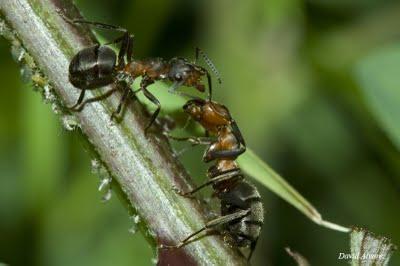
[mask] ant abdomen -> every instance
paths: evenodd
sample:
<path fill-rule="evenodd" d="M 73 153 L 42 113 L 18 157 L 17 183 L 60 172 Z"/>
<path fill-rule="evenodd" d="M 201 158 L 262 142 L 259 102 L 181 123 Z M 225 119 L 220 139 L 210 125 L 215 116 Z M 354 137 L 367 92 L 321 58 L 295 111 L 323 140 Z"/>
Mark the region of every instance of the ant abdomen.
<path fill-rule="evenodd" d="M 96 45 L 94 46 L 83 49 L 75 55 L 71 61 L 69 68 L 69 81 L 76 87 L 83 90 L 88 89 L 94 89 L 114 83 L 114 73 L 116 62 L 116 54 L 110 47 Z"/>
<path fill-rule="evenodd" d="M 224 229 L 229 232 L 231 238 L 237 246 L 243 247 L 255 245 L 256 242 L 260 234 L 264 218 L 264 213 L 260 195 L 256 188 L 246 181 L 242 180 L 230 190 L 219 194 L 218 197 L 221 201 L 221 216 L 232 214 L 242 210 L 249 210 L 248 215 L 239 219 L 233 221 L 224 225 Z"/>

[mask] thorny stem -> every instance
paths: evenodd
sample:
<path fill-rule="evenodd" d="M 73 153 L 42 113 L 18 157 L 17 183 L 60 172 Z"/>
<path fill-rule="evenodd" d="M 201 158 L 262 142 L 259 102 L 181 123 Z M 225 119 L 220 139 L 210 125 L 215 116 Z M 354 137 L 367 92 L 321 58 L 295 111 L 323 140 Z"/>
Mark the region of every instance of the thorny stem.
<path fill-rule="evenodd" d="M 154 244 L 175 244 L 205 224 L 204 212 L 197 202 L 180 196 L 173 191 L 172 187 L 179 187 L 183 189 L 190 189 L 189 177 L 172 153 L 165 137 L 157 133 L 152 133 L 146 138 L 144 128 L 148 121 L 148 115 L 138 102 L 130 104 L 121 123 L 115 123 L 110 120 L 111 113 L 115 108 L 121 95 L 117 94 L 104 102 L 86 105 L 82 112 L 76 114 L 77 124 L 97 155 L 124 192 L 128 201 L 144 222 L 148 231 L 154 238 Z M 68 67 L 70 58 L 81 49 L 94 43 L 94 37 L 85 26 L 75 27 L 67 23 L 57 14 L 57 10 L 63 10 L 69 18 L 79 17 L 79 13 L 69 0 L 0 0 L 0 13 L 11 30 L 6 38 L 12 40 L 12 46 L 21 45 L 34 60 L 34 64 L 46 78 L 39 80 L 32 75 L 32 80 L 42 84 L 47 79 L 58 100 L 66 106 L 72 105 L 79 95 L 79 91 L 68 82 Z M 220 237 L 209 236 L 193 242 L 177 251 L 159 250 L 159 265 L 194 265 L 245 265 L 245 261 L 236 250 L 227 247 Z M 88 92 L 86 97 L 93 97 L 98 92 Z M 5 25 L 0 25 L 0 31 L 4 31 Z M 107 86 L 103 92 L 112 88 Z M 61 111 L 61 115 L 67 115 Z"/>

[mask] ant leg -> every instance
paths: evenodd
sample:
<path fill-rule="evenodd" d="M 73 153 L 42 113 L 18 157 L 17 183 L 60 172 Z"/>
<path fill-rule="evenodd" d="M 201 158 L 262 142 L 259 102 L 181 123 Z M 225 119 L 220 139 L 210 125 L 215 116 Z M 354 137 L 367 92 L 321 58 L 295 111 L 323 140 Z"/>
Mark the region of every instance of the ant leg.
<path fill-rule="evenodd" d="M 86 24 L 90 26 L 103 29 L 112 30 L 120 32 L 126 32 L 128 31 L 124 28 L 117 26 L 103 23 L 97 22 L 88 21 L 83 19 L 71 19 L 66 16 L 61 10 L 57 10 L 57 13 L 66 21 L 71 24 Z"/>
<path fill-rule="evenodd" d="M 128 32 L 125 32 L 123 36 L 122 37 L 121 46 L 118 55 L 118 66 L 122 68 L 125 64 L 124 59 L 124 57 L 127 53 L 128 46 L 130 45 L 130 36 Z"/>
<path fill-rule="evenodd" d="M 238 126 L 237 125 L 236 121 L 232 119 L 231 120 L 231 125 L 232 131 L 235 136 L 240 143 L 241 144 L 246 148 L 245 140 L 244 139 Z"/>
<path fill-rule="evenodd" d="M 67 107 L 67 109 L 73 110 L 79 105 L 82 103 L 85 93 L 85 91 L 87 90 L 83 89 L 82 90 L 79 97 L 77 101 L 73 106 Z"/>
<path fill-rule="evenodd" d="M 200 50 L 202 50 L 198 47 L 196 47 L 195 50 L 195 59 L 194 64 L 197 64 L 197 62 L 199 58 Z"/>
<path fill-rule="evenodd" d="M 129 87 L 125 87 L 124 90 L 123 94 L 117 107 L 115 111 L 114 110 L 111 116 L 111 119 L 117 118 L 117 115 L 119 115 L 122 109 L 122 105 L 123 107 L 126 103 L 128 96 L 129 95 L 131 91 Z"/>
<path fill-rule="evenodd" d="M 78 112 L 82 111 L 82 110 L 86 104 L 92 102 L 96 102 L 107 98 L 113 94 L 114 92 L 118 90 L 118 88 L 113 88 L 101 95 L 91 98 L 88 99 L 82 102 L 79 107 L 73 109 L 70 111 Z"/>
<path fill-rule="evenodd" d="M 235 158 L 245 152 L 246 148 L 242 147 L 239 147 L 239 148 L 227 150 L 220 150 L 214 151 L 216 150 L 207 151 L 206 155 L 203 158 L 204 162 L 206 162 L 206 163 L 216 159 L 223 158 Z"/>
<path fill-rule="evenodd" d="M 251 258 L 256 246 L 258 240 L 258 236 L 257 239 L 251 242 L 250 248 L 250 252 L 248 257 L 247 260 L 248 261 L 250 261 Z"/>
<path fill-rule="evenodd" d="M 65 16 L 61 11 L 62 10 L 58 10 L 59 15 L 66 21 L 71 24 L 86 24 L 92 27 L 98 28 L 101 29 L 111 30 L 124 33 L 123 36 L 119 37 L 113 41 L 105 44 L 105 45 L 114 44 L 122 41 L 121 50 L 120 48 L 118 59 L 119 65 L 122 66 L 123 58 L 127 52 L 127 50 L 132 52 L 132 48 L 128 48 L 131 42 L 133 43 L 131 39 L 133 39 L 133 36 L 129 34 L 128 30 L 124 28 L 117 26 L 103 23 L 97 22 L 88 21 L 83 19 L 71 19 Z M 130 60 L 131 55 L 130 55 L 127 60 Z"/>
<path fill-rule="evenodd" d="M 196 188 L 192 190 L 187 192 L 183 192 L 183 191 L 176 188 L 174 188 L 175 192 L 182 196 L 186 197 L 190 197 L 195 193 L 203 188 L 204 188 L 217 182 L 225 181 L 237 176 L 240 174 L 240 170 L 238 169 L 234 169 L 222 173 L 219 175 L 212 178 L 208 181 L 204 183 Z"/>
<path fill-rule="evenodd" d="M 168 90 L 169 93 L 174 94 L 181 95 L 181 92 L 176 91 L 183 83 L 183 81 L 179 82 L 174 82 L 170 87 Z"/>
<path fill-rule="evenodd" d="M 146 127 L 145 129 L 145 133 L 146 135 L 149 129 L 152 125 L 156 119 L 160 111 L 161 107 L 161 105 L 157 98 L 147 90 L 147 86 L 153 83 L 154 81 L 146 77 L 144 77 L 141 82 L 140 87 L 145 97 L 148 99 L 157 106 L 157 108 L 152 115 L 149 123 Z"/>
<path fill-rule="evenodd" d="M 130 47 L 133 43 L 133 36 L 129 34 L 127 29 L 117 26 L 103 23 L 97 22 L 88 21 L 83 19 L 71 19 L 65 16 L 61 11 L 62 10 L 58 10 L 59 15 L 66 21 L 71 24 L 86 24 L 92 27 L 98 28 L 101 29 L 111 30 L 124 33 L 123 36 L 119 37 L 113 41 L 105 44 L 105 45 L 114 44 L 115 44 L 122 41 L 121 50 L 120 48 L 118 59 L 119 65 L 122 66 L 123 58 L 127 52 L 128 50 L 128 59 L 127 57 L 128 63 L 131 59 L 132 51 L 132 47 Z"/>
<path fill-rule="evenodd" d="M 191 242 L 191 239 L 203 231 L 209 229 L 211 229 L 218 226 L 229 223 L 235 220 L 240 219 L 250 214 L 250 210 L 239 210 L 237 212 L 223 216 L 217 218 L 206 223 L 206 225 L 202 228 L 195 232 L 191 234 L 180 242 L 178 245 L 166 246 L 166 245 L 161 247 L 166 248 L 174 248 L 178 249 L 182 247 Z"/>
<path fill-rule="evenodd" d="M 198 145 L 209 145 L 215 141 L 215 140 L 205 137 L 175 137 L 165 132 L 163 134 L 168 138 L 177 141 L 186 141 L 191 143 L 192 144 L 191 147 L 197 146 Z M 186 147 L 184 148 L 178 152 L 176 154 L 177 157 L 181 156 L 184 153 L 190 149 L 190 147 Z"/>
<path fill-rule="evenodd" d="M 122 41 L 123 40 L 125 35 L 123 35 L 117 38 L 112 41 L 104 43 L 103 45 L 109 45 L 116 44 Z"/>
<path fill-rule="evenodd" d="M 127 47 L 127 51 L 126 55 L 127 57 L 127 61 L 128 63 L 132 61 L 133 59 L 133 47 L 134 37 L 133 35 L 129 35 L 128 41 L 129 40 Z"/>
<path fill-rule="evenodd" d="M 185 141 L 189 142 L 193 145 L 208 145 L 212 144 L 215 140 L 211 139 L 213 138 L 203 137 L 177 137 L 170 135 L 166 133 L 165 136 L 176 141 Z"/>
<path fill-rule="evenodd" d="M 133 35 L 130 34 L 126 31 L 123 35 L 110 42 L 108 42 L 102 45 L 107 45 L 116 44 L 120 42 L 121 42 L 121 46 L 119 50 L 118 57 L 118 65 L 119 67 L 123 67 L 125 63 L 124 61 L 124 57 L 126 54 L 126 59 L 127 63 L 131 62 L 132 61 L 133 47 Z"/>
<path fill-rule="evenodd" d="M 231 123 L 232 132 L 240 144 L 240 147 L 238 148 L 227 150 L 217 150 L 207 151 L 205 156 L 204 157 L 204 161 L 207 162 L 220 158 L 233 158 L 237 157 L 246 151 L 246 145 L 243 137 L 235 121 L 232 118 Z"/>

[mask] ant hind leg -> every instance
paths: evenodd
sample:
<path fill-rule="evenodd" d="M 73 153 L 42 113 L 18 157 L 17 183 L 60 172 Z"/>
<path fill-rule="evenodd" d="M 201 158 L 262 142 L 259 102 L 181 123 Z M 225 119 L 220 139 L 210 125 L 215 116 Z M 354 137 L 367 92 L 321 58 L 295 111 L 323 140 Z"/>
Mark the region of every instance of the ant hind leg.
<path fill-rule="evenodd" d="M 233 221 L 239 219 L 241 219 L 246 216 L 250 213 L 250 210 L 239 210 L 237 212 L 223 216 L 217 218 L 206 223 L 206 225 L 202 228 L 195 232 L 191 234 L 180 242 L 179 244 L 170 246 L 162 246 L 163 248 L 176 249 L 180 248 L 193 241 L 193 237 L 206 230 L 215 228 L 216 227 Z"/>
<path fill-rule="evenodd" d="M 197 187 L 192 190 L 185 192 L 179 189 L 175 188 L 172 188 L 176 191 L 175 192 L 182 196 L 187 197 L 192 197 L 193 194 L 202 189 L 217 182 L 223 181 L 225 180 L 229 180 L 232 178 L 236 177 L 240 174 L 240 170 L 236 169 L 232 169 L 232 170 L 227 171 L 220 174 L 219 175 L 212 178 L 206 182 L 201 185 Z"/>
<path fill-rule="evenodd" d="M 251 258 L 256 246 L 258 239 L 258 237 L 256 240 L 251 243 L 250 248 L 250 252 L 248 256 L 247 261 L 250 261 Z"/>
<path fill-rule="evenodd" d="M 118 90 L 118 88 L 113 88 L 101 95 L 91 98 L 87 99 L 84 101 L 79 105 L 72 109 L 70 109 L 71 111 L 78 112 L 82 111 L 85 105 L 88 103 L 100 101 L 107 98 L 113 94 L 114 92 Z"/>
<path fill-rule="evenodd" d="M 76 107 L 80 105 L 82 102 L 85 95 L 86 90 L 84 89 L 82 89 L 78 99 L 76 103 L 73 105 L 66 108 L 73 111 L 74 111 Z"/>
<path fill-rule="evenodd" d="M 57 10 L 57 13 L 67 22 L 71 24 L 86 24 L 90 26 L 102 29 L 112 30 L 120 32 L 126 32 L 128 31 L 124 28 L 117 26 L 109 24 L 98 22 L 89 21 L 84 19 L 72 19 L 67 17 L 61 10 Z"/>

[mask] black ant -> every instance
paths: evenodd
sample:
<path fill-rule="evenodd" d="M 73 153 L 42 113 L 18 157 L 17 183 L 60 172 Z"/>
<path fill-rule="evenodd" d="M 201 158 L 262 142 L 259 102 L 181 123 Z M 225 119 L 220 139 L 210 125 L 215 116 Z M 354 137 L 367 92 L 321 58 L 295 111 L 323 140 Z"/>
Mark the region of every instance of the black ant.
<path fill-rule="evenodd" d="M 201 80 L 203 76 L 207 76 L 208 86 L 208 98 L 211 99 L 212 95 L 212 86 L 211 77 L 208 71 L 204 68 L 196 64 L 200 54 L 209 66 L 217 76 L 219 84 L 221 81 L 218 71 L 210 60 L 201 49 L 196 48 L 196 56 L 194 62 L 190 62 L 184 58 L 175 57 L 167 61 L 161 58 L 156 58 L 141 60 L 137 60 L 133 59 L 133 36 L 125 29 L 120 27 L 97 22 L 76 19 L 71 20 L 59 12 L 62 17 L 71 24 L 87 24 L 94 27 L 122 32 L 122 36 L 118 37 L 114 41 L 101 45 L 97 44 L 91 47 L 85 48 L 78 52 L 71 61 L 69 67 L 69 78 L 71 83 L 76 87 L 82 90 L 77 102 L 70 109 L 74 111 L 81 111 L 86 103 L 98 101 L 108 97 L 118 90 L 122 90 L 123 94 L 117 109 L 113 112 L 112 117 L 120 113 L 122 107 L 130 94 L 141 90 L 148 99 L 157 106 L 145 131 L 146 133 L 156 119 L 161 109 L 161 104 L 153 94 L 148 91 L 147 87 L 158 80 L 168 80 L 174 82 L 168 92 L 184 95 L 184 93 L 176 92 L 176 89 L 181 86 L 187 86 L 196 88 L 199 92 L 205 92 L 205 87 Z M 102 95 L 83 101 L 86 90 L 96 89 L 111 84 L 115 84 L 115 87 Z M 136 78 L 142 76 L 139 90 L 133 91 L 130 88 Z M 108 45 L 121 43 L 118 56 Z"/>
<path fill-rule="evenodd" d="M 244 177 L 239 167 L 235 161 L 236 158 L 245 151 L 246 147 L 243 137 L 236 123 L 232 118 L 228 110 L 225 106 L 209 100 L 194 99 L 187 102 L 184 107 L 185 112 L 192 118 L 201 124 L 205 130 L 216 136 L 217 140 L 207 137 L 195 137 L 183 138 L 169 137 L 176 140 L 185 140 L 197 145 L 197 144 L 210 145 L 203 155 L 203 161 L 208 162 L 216 160 L 216 163 L 208 169 L 207 175 L 210 179 L 205 183 L 188 192 L 176 190 L 180 195 L 191 197 L 194 193 L 207 186 L 212 185 L 214 191 L 214 195 L 220 200 L 221 212 L 221 216 L 206 223 L 204 227 L 191 234 L 175 246 L 164 246 L 168 248 L 179 248 L 191 242 L 195 236 L 204 231 L 213 229 L 221 225 L 224 239 L 238 247 L 250 247 L 250 252 L 247 259 L 250 260 L 260 234 L 264 219 L 263 217 L 264 211 L 260 195 L 256 187 L 244 180 Z"/>

